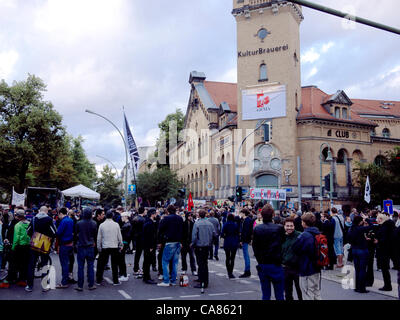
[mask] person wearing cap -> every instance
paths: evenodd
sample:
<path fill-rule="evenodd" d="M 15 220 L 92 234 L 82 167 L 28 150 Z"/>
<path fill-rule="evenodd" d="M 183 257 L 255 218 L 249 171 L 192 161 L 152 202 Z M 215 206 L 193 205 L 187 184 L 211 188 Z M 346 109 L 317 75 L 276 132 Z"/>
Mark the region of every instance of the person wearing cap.
<path fill-rule="evenodd" d="M 27 274 L 29 258 L 30 244 L 30 239 L 27 234 L 27 230 L 30 222 L 26 220 L 25 213 L 24 209 L 18 209 L 15 214 L 15 217 L 19 222 L 15 225 L 13 242 L 12 246 L 12 250 L 14 255 L 15 263 L 15 269 L 18 276 L 17 285 L 25 287 L 27 284 Z"/>
<path fill-rule="evenodd" d="M 78 276 L 78 284 L 75 290 L 79 291 L 83 291 L 84 277 L 84 272 L 85 260 L 87 264 L 87 272 L 88 286 L 89 290 L 97 289 L 94 283 L 94 272 L 95 250 L 95 241 L 97 233 L 97 227 L 96 223 L 92 218 L 92 210 L 89 208 L 85 208 L 83 211 L 83 219 L 76 223 L 77 248 Z"/>
<path fill-rule="evenodd" d="M 143 242 L 142 240 L 143 246 L 144 257 L 143 268 L 143 281 L 147 284 L 156 284 L 156 282 L 151 279 L 150 270 L 150 266 L 153 260 L 154 260 L 157 243 L 157 231 L 155 221 L 157 213 L 155 208 L 153 208 L 148 210 L 143 227 Z"/>
<path fill-rule="evenodd" d="M 106 214 L 106 220 L 100 225 L 97 237 L 97 245 L 99 256 L 97 266 L 96 278 L 96 282 L 99 286 L 103 280 L 104 269 L 109 258 L 111 255 L 111 266 L 112 270 L 113 282 L 114 286 L 122 284 L 119 282 L 118 271 L 119 254 L 122 249 L 123 245 L 121 230 L 118 224 L 113 221 L 113 210 L 108 210 Z"/>

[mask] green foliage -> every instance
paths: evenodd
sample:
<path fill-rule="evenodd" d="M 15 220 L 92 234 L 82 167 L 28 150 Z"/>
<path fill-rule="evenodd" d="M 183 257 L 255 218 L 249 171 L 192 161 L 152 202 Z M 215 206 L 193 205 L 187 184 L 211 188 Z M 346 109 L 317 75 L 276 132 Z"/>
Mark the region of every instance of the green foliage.
<path fill-rule="evenodd" d="M 46 88 L 42 80 L 33 75 L 29 75 L 26 81 L 15 82 L 10 87 L 3 79 L 0 83 L 0 184 L 8 188 L 15 184 L 17 191 L 22 192 L 28 183 L 27 178 L 27 172 L 31 166 L 41 166 L 45 168 L 49 174 L 51 167 L 55 164 L 57 156 L 60 152 L 65 136 L 65 129 L 62 125 L 62 116 L 55 110 L 50 102 L 43 101 L 43 93 Z"/>
<path fill-rule="evenodd" d="M 371 207 L 384 204 L 382 200 L 391 199 L 396 203 L 400 203 L 400 158 L 399 160 L 400 152 L 400 147 L 396 147 L 391 151 L 384 154 L 385 160 L 382 166 L 372 163 L 367 164 L 357 162 L 354 171 L 358 172 L 358 182 L 360 186 L 360 198 L 363 200 L 366 180 L 366 177 L 369 176 L 369 178 L 371 189 L 371 201 L 370 205 Z"/>
<path fill-rule="evenodd" d="M 66 134 L 66 130 L 62 123 L 62 118 L 50 102 L 43 101 L 43 93 L 47 88 L 41 79 L 32 75 L 28 75 L 27 81 L 15 82 L 10 87 L 4 80 L 0 82 L 0 187 L 9 192 L 15 186 L 16 191 L 20 193 L 28 186 L 56 187 L 62 190 L 80 184 L 92 188 L 97 176 L 94 164 L 89 162 L 82 147 L 83 138 L 79 137 L 75 139 Z"/>
<path fill-rule="evenodd" d="M 107 164 L 103 169 L 100 176 L 97 181 L 97 185 L 96 190 L 100 195 L 100 202 L 103 206 L 106 205 L 113 205 L 120 204 L 122 196 L 121 185 L 121 180 L 117 178 L 110 167 Z"/>
<path fill-rule="evenodd" d="M 165 167 L 169 166 L 169 156 L 170 138 L 174 140 L 174 143 L 176 143 L 179 136 L 179 133 L 183 130 L 184 126 L 184 114 L 180 109 L 176 109 L 176 113 L 168 114 L 164 120 L 158 124 L 160 130 L 160 134 L 157 140 L 157 149 L 154 155 L 157 158 L 161 159 L 165 159 L 165 163 L 157 164 L 159 168 L 165 166 Z M 170 130 L 175 136 L 170 137 Z"/>
<path fill-rule="evenodd" d="M 159 168 L 151 173 L 147 172 L 139 174 L 137 178 L 137 184 L 138 196 L 142 198 L 147 206 L 147 201 L 149 201 L 151 205 L 155 205 L 156 201 L 164 201 L 172 197 L 176 197 L 178 194 L 178 189 L 182 188 L 182 184 L 179 180 L 176 173 L 172 171 L 167 167 Z"/>

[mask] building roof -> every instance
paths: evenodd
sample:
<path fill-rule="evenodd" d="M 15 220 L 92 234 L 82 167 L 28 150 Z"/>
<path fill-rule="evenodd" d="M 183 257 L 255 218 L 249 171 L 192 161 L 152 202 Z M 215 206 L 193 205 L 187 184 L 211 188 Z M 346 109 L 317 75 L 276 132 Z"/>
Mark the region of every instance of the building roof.
<path fill-rule="evenodd" d="M 218 82 L 208 81 L 204 81 L 204 85 L 210 96 L 214 102 L 216 106 L 220 106 L 221 102 L 225 102 L 229 105 L 231 112 L 237 112 L 237 83 Z"/>
<path fill-rule="evenodd" d="M 326 110 L 323 106 L 328 101 L 334 97 L 334 95 L 329 95 L 324 92 L 318 88 L 314 86 L 308 87 L 302 87 L 302 106 L 297 117 L 298 120 L 307 119 L 318 119 L 336 121 L 366 125 L 376 126 L 373 122 L 364 118 L 360 117 L 359 112 L 363 110 L 362 106 L 355 107 L 355 100 L 350 100 L 354 103 L 350 109 L 350 119 L 337 119 Z M 364 100 L 367 102 L 370 100 Z"/>
<path fill-rule="evenodd" d="M 385 117 L 400 118 L 400 101 L 369 100 L 363 99 L 352 99 L 348 98 L 344 91 L 340 90 L 333 94 L 328 94 L 315 86 L 302 87 L 302 106 L 297 117 L 298 120 L 307 119 L 316 119 L 345 122 L 362 125 L 376 126 L 375 123 L 366 118 L 377 116 Z M 237 113 L 237 84 L 233 83 L 209 81 L 205 81 L 200 83 L 195 84 L 195 86 L 201 96 L 203 103 L 206 102 L 206 108 L 217 108 L 224 102 L 228 104 L 231 112 Z M 338 119 L 331 115 L 323 105 L 329 102 L 337 102 L 340 101 L 347 105 L 351 104 L 350 111 L 350 119 Z M 228 123 L 233 124 L 237 122 L 237 116 Z"/>

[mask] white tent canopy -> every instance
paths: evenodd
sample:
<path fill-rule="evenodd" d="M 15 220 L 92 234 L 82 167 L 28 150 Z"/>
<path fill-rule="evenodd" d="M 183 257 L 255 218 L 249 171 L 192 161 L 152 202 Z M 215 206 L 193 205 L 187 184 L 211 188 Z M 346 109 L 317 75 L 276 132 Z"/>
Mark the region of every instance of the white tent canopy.
<path fill-rule="evenodd" d="M 79 185 L 65 190 L 61 192 L 65 195 L 63 196 L 74 197 L 78 197 L 90 199 L 100 199 L 100 194 L 88 188 L 83 185 Z"/>

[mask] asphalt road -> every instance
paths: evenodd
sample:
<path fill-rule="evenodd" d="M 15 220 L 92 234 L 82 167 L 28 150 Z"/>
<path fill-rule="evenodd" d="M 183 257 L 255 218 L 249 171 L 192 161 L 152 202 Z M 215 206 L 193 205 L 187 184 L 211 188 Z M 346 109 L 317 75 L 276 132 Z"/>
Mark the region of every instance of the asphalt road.
<path fill-rule="evenodd" d="M 188 274 L 190 280 L 189 287 L 161 287 L 146 284 L 140 279 L 136 279 L 131 275 L 129 281 L 123 283 L 119 286 L 112 286 L 111 270 L 105 271 L 104 276 L 105 282 L 95 290 L 89 292 L 85 279 L 84 292 L 79 292 L 73 289 L 75 284 L 66 289 L 55 289 L 42 293 L 40 279 L 35 280 L 34 290 L 30 293 L 26 292 L 23 287 L 12 286 L 8 289 L 0 289 L 0 300 L 163 300 L 167 301 L 186 300 L 228 300 L 232 301 L 245 300 L 261 300 L 261 290 L 255 267 L 256 263 L 255 259 L 251 257 L 251 271 L 252 275 L 250 278 L 229 280 L 227 276 L 225 265 L 225 255 L 222 248 L 219 253 L 220 261 L 209 260 L 209 269 L 210 275 L 209 286 L 202 295 L 201 289 L 192 288 L 197 283 L 193 281 L 198 277 Z M 340 281 L 322 279 L 322 299 L 327 300 L 394 300 L 394 297 L 373 292 L 366 294 L 359 294 L 350 289 L 343 289 Z M 242 252 L 236 255 L 234 274 L 238 277 L 244 271 L 244 264 Z M 53 264 L 56 269 L 56 282 L 60 283 L 61 271 L 58 256 L 52 253 Z M 134 255 L 126 255 L 128 272 L 132 273 L 132 268 Z M 157 280 L 157 273 L 152 271 L 152 279 Z M 74 276 L 76 280 L 77 264 L 74 268 Z M 182 266 L 179 261 L 179 271 Z"/>

